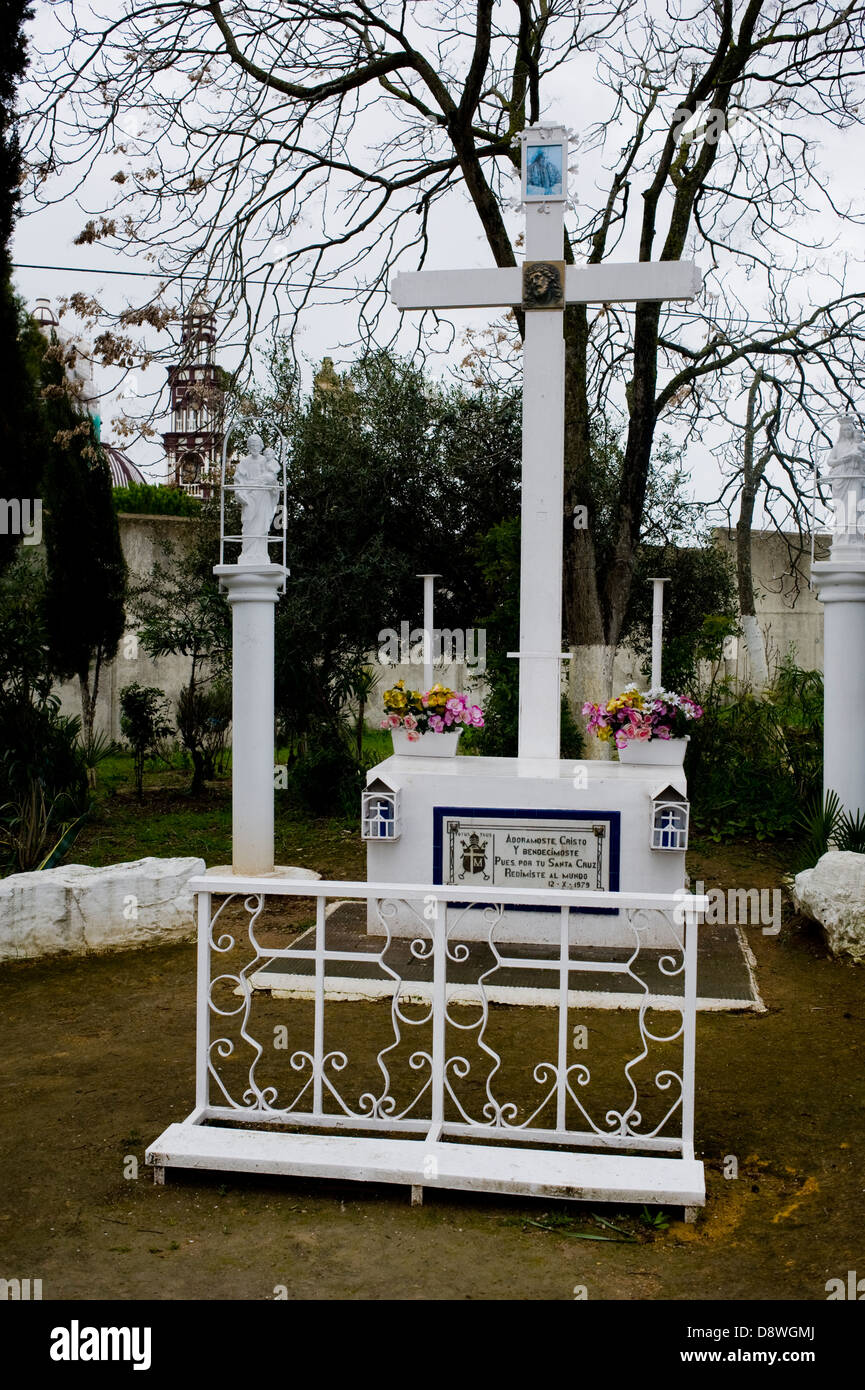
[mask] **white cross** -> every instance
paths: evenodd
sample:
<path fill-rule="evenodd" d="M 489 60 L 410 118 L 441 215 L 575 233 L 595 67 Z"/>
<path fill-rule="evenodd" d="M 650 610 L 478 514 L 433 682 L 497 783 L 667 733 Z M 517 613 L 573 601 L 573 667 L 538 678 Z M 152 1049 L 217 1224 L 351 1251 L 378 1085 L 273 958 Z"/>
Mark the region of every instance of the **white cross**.
<path fill-rule="evenodd" d="M 519 744 L 519 758 L 559 759 L 564 459 L 564 368 L 563 303 L 553 308 L 526 307 L 523 349 L 523 384 L 520 621 Z M 537 126 L 522 133 L 523 200 L 526 214 L 526 262 L 562 263 L 564 247 L 564 211 L 567 194 L 568 133 L 561 127 Z M 566 304 L 680 300 L 694 299 L 702 284 L 701 273 L 694 263 L 669 261 L 566 267 L 564 300 Z M 399 310 L 502 307 L 523 303 L 523 271 L 517 267 L 480 270 L 438 270 L 396 274 L 390 289 Z M 545 174 L 543 186 L 531 187 L 528 172 L 539 148 L 561 179 L 556 187 Z"/>

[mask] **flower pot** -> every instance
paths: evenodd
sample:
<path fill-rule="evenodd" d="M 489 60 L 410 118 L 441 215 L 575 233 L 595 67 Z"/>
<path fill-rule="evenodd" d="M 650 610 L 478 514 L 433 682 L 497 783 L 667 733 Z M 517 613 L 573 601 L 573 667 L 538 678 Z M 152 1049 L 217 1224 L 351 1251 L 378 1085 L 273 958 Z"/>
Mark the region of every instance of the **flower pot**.
<path fill-rule="evenodd" d="M 416 739 L 410 740 L 406 729 L 395 729 L 391 730 L 394 753 L 401 755 L 432 757 L 447 757 L 456 755 L 458 740 L 462 732 L 461 728 L 440 733 L 430 731 L 419 735 Z"/>
<path fill-rule="evenodd" d="M 623 763 L 649 765 L 682 766 L 689 736 L 679 738 L 672 738 L 668 740 L 654 738 L 642 741 L 632 740 L 619 750 L 619 761 Z"/>

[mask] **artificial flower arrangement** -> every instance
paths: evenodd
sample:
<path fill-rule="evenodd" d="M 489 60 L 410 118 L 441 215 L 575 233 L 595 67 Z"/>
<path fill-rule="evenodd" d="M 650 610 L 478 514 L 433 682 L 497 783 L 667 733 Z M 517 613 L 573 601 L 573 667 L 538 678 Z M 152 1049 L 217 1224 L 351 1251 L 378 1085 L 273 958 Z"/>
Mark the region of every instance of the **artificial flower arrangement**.
<path fill-rule="evenodd" d="M 604 705 L 584 703 L 582 710 L 587 722 L 587 733 L 594 733 L 603 741 L 614 740 L 617 748 L 622 750 L 630 741 L 663 740 L 685 737 L 689 723 L 702 717 L 703 709 L 690 698 L 658 688 L 641 693 L 634 684 Z"/>
<path fill-rule="evenodd" d="M 392 688 L 384 692 L 383 703 L 385 717 L 380 725 L 382 729 L 403 729 L 407 732 L 409 741 L 414 741 L 425 733 L 457 732 L 464 726 L 481 728 L 484 724 L 483 713 L 479 705 L 472 705 L 465 694 L 456 692 L 438 683 L 426 692 L 406 690 L 404 680 L 399 680 Z"/>

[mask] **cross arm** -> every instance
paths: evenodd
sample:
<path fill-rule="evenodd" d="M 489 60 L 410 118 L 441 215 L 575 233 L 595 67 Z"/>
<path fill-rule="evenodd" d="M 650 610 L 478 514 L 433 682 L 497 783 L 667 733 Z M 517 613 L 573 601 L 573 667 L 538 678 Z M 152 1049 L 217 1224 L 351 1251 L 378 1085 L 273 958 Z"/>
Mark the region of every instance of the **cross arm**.
<path fill-rule="evenodd" d="M 702 273 L 693 262 L 670 261 L 664 262 L 611 263 L 566 268 L 566 303 L 639 302 L 694 299 L 702 286 Z M 522 267 L 474 270 L 440 270 L 396 273 L 391 284 L 392 299 L 400 310 L 449 309 L 472 307 L 502 307 L 522 302 Z"/>

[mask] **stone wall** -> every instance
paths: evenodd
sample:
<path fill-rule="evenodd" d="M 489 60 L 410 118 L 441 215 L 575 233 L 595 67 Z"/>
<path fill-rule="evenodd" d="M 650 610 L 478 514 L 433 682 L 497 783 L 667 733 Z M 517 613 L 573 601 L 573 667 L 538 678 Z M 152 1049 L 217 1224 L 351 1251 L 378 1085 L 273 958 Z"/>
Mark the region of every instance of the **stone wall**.
<path fill-rule="evenodd" d="M 131 627 L 121 642 L 117 657 L 101 674 L 95 723 L 96 727 L 115 740 L 120 740 L 120 689 L 129 684 L 158 687 L 165 692 L 172 707 L 183 686 L 188 682 L 190 661 L 187 657 L 166 656 L 153 661 L 139 646 Z M 119 521 L 121 542 L 132 582 L 139 583 L 148 578 L 157 563 L 164 560 L 159 547 L 167 540 L 179 552 L 192 547 L 196 520 L 184 517 L 120 514 Z M 64 712 L 81 716 L 80 694 L 77 681 L 63 684 L 58 690 Z"/>
<path fill-rule="evenodd" d="M 797 664 L 808 669 L 823 669 L 823 610 L 807 582 L 811 559 L 806 553 L 799 562 L 805 580 L 794 580 L 785 539 L 774 532 L 753 533 L 752 562 L 758 620 L 767 638 L 770 670 L 793 647 Z M 102 673 L 96 719 L 96 727 L 117 740 L 120 736 L 119 689 L 132 682 L 164 689 L 172 706 L 188 677 L 189 661 L 184 657 L 149 658 L 137 645 L 131 630 L 122 643 L 116 660 Z M 160 544 L 168 539 L 178 550 L 192 545 L 195 522 L 188 518 L 123 514 L 120 518 L 121 541 L 131 575 L 136 583 L 146 579 L 160 558 Z M 421 665 L 380 666 L 375 652 L 368 658 L 380 678 L 367 711 L 367 722 L 374 725 L 380 722 L 382 693 L 402 677 L 410 687 L 419 688 L 424 680 Z M 464 663 L 449 663 L 435 667 L 434 679 L 458 690 L 466 690 L 482 704 L 485 692 L 482 674 Z M 619 691 L 633 680 L 642 681 L 639 664 L 633 653 L 624 648 L 616 654 L 614 688 Z M 745 681 L 748 676 L 748 660 L 743 641 L 739 641 L 736 659 L 725 663 L 727 673 Z M 80 715 L 80 699 L 77 683 L 69 683 L 59 688 L 63 710 Z M 735 557 L 735 533 L 719 528 L 714 532 L 715 542 Z M 828 552 L 828 537 L 817 538 L 816 558 L 825 558 Z"/>
<path fill-rule="evenodd" d="M 793 575 L 788 546 L 799 547 L 798 535 L 783 536 L 774 531 L 755 531 L 752 535 L 752 571 L 757 619 L 766 639 L 770 674 L 792 647 L 796 664 L 805 669 L 823 670 L 823 610 L 814 590 L 809 587 L 810 555 L 807 551 L 799 560 L 800 578 Z M 727 673 L 744 681 L 750 675 L 745 643 L 739 640 L 736 660 L 726 663 Z M 722 527 L 714 530 L 715 543 L 728 552 L 735 564 L 735 532 Z M 815 559 L 828 559 L 830 537 L 826 535 L 815 537 Z"/>

